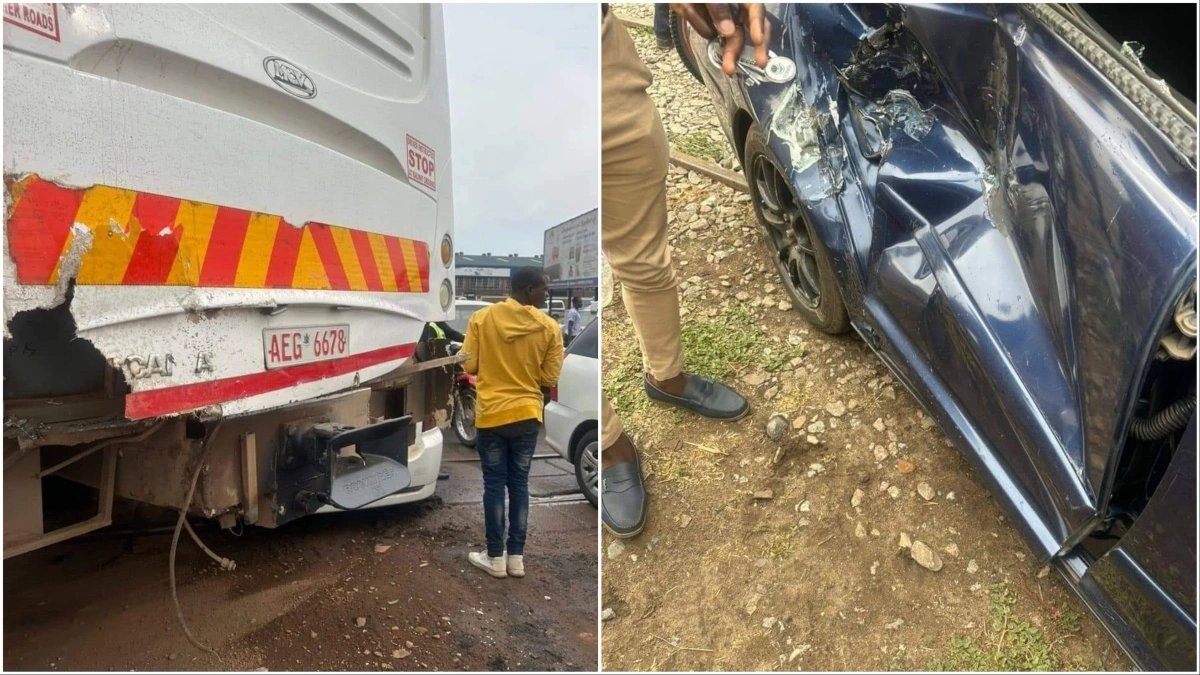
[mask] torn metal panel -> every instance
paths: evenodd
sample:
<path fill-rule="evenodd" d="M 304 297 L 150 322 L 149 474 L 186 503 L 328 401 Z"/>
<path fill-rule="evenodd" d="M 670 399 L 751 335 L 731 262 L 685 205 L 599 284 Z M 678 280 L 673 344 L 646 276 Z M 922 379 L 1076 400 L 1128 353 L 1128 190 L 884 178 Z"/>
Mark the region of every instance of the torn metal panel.
<path fill-rule="evenodd" d="M 1073 548 L 1108 518 L 1114 478 L 1147 369 L 1164 338 L 1178 356 L 1189 357 L 1173 335 L 1162 335 L 1196 273 L 1197 219 L 1194 112 L 1143 72 L 1135 46 L 1105 43 L 1067 10 L 1054 5 L 875 5 L 805 4 L 774 7 L 772 49 L 798 64 L 794 83 L 748 85 L 711 69 L 704 75 L 723 120 L 750 120 L 769 135 L 774 160 L 789 169 L 792 195 L 827 249 L 851 323 L 950 433 L 1008 508 L 1038 553 L 1048 559 Z M 731 143 L 740 150 L 749 124 L 725 124 Z"/>

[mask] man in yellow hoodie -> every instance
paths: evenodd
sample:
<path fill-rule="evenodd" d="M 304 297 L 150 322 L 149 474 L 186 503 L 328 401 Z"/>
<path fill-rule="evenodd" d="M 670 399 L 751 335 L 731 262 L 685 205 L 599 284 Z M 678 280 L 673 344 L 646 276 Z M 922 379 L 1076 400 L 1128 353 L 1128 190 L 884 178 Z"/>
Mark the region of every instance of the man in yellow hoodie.
<path fill-rule="evenodd" d="M 529 510 L 528 477 L 543 417 L 543 389 L 556 385 L 562 369 L 563 341 L 558 324 L 542 311 L 549 280 L 538 267 L 522 267 L 514 274 L 510 298 L 475 312 L 470 319 L 462 351 L 469 355 L 463 369 L 477 376 L 476 428 L 478 432 L 476 447 L 480 455 L 484 484 L 484 508 L 487 551 L 468 553 L 469 562 L 496 577 L 524 577 L 523 555 Z M 505 488 L 508 492 L 509 510 L 507 547 L 504 538 Z"/>

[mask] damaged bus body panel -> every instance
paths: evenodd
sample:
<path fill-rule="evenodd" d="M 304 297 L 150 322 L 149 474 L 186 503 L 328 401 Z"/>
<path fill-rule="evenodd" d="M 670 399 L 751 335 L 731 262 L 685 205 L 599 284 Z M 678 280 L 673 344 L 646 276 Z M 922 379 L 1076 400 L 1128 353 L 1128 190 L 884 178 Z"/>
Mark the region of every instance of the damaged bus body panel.
<path fill-rule="evenodd" d="M 1054 561 L 1140 666 L 1192 669 L 1196 659 L 1194 450 L 1184 430 L 1195 408 L 1195 335 L 1194 318 L 1197 234 L 1195 106 L 1153 76 L 1074 7 L 1042 5 L 886 5 L 768 4 L 773 53 L 794 60 L 796 75 L 790 82 L 726 76 L 712 59 L 692 59 L 710 45 L 689 29 L 680 56 L 695 63 L 716 105 L 717 116 L 742 160 L 760 216 L 779 196 L 764 189 L 748 139 L 765 134 L 772 162 L 800 209 L 795 228 L 807 227 L 825 250 L 849 322 L 963 451 L 1042 559 Z M 1153 551 L 1148 532 L 1174 530 L 1182 542 Z M 1191 570 L 1150 578 L 1147 569 Z M 1161 434 L 1140 433 L 1149 424 Z"/>
<path fill-rule="evenodd" d="M 448 101 L 442 16 L 437 6 L 109 5 L 57 5 L 59 32 L 51 39 L 8 22 L 4 27 L 4 245 L 5 557 L 20 554 L 107 524 L 115 496 L 219 518 L 225 527 L 248 523 L 273 527 L 324 508 L 413 501 L 434 493 L 454 359 L 425 335 L 427 322 L 445 320 L 453 313 L 453 224 Z M 100 489 L 100 513 L 93 519 L 52 532 L 43 531 L 43 479 L 54 475 Z M 193 503 L 185 503 L 189 482 L 205 466 Z"/>

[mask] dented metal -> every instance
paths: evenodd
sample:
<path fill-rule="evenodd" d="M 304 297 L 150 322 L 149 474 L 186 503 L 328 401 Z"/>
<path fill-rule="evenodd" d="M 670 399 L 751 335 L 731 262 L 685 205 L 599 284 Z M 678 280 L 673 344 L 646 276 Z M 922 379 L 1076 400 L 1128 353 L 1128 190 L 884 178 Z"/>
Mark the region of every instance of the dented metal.
<path fill-rule="evenodd" d="M 1053 5 L 889 5 L 807 4 L 769 5 L 773 51 L 789 57 L 798 67 L 793 82 L 767 83 L 727 77 L 709 59 L 700 66 L 726 134 L 739 154 L 752 124 L 764 130 L 807 220 L 827 249 L 852 324 L 941 423 L 988 482 L 1041 557 L 1061 556 L 1095 528 L 1105 510 L 1135 401 L 1165 325 L 1173 325 L 1176 303 L 1197 274 L 1196 116 L 1140 71 L 1135 48 L 1101 44 Z M 1186 652 L 1137 651 L 1139 663 L 1189 663 Z M 1186 587 L 1176 586 L 1164 607 L 1189 595 Z M 1170 625 L 1171 640 L 1182 634 L 1183 623 Z M 1189 359 L 1191 352 L 1172 342 L 1174 353 Z"/>

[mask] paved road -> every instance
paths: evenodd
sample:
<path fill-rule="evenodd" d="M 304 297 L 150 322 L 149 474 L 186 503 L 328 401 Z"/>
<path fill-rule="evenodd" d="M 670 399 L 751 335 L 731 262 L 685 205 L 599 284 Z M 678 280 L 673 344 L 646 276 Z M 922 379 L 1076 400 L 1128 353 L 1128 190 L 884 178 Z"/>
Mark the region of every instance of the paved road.
<path fill-rule="evenodd" d="M 458 444 L 452 433 L 447 432 L 443 460 L 443 468 L 450 473 L 450 479 L 442 482 L 437 492 L 447 504 L 479 504 L 482 498 L 482 476 L 480 471 L 478 454 L 475 450 Z M 582 500 L 574 475 L 574 467 L 546 443 L 544 429 L 542 430 L 535 453 L 530 480 L 530 493 L 533 500 L 556 498 L 563 499 L 575 496 Z"/>
<path fill-rule="evenodd" d="M 189 541 L 181 541 L 177 567 L 179 599 L 194 635 L 219 653 L 219 660 L 190 646 L 174 620 L 167 579 L 169 535 L 74 540 L 4 562 L 4 668 L 13 670 L 595 670 L 598 638 L 596 510 L 574 492 L 572 468 L 540 444 L 531 487 L 533 497 L 525 579 L 493 579 L 466 564 L 465 553 L 483 547 L 482 482 L 475 451 L 453 444 L 446 448 L 445 465 L 453 478 L 440 484 L 436 497 L 418 505 L 309 517 L 275 530 L 250 528 L 240 538 L 205 525 L 198 532 L 211 548 L 237 562 L 236 572 L 222 572 Z"/>

